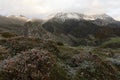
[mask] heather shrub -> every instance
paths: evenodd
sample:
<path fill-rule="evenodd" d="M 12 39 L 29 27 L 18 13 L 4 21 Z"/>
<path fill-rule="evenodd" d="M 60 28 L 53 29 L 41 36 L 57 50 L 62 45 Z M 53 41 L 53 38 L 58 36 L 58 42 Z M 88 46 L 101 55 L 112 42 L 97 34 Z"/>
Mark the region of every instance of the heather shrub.
<path fill-rule="evenodd" d="M 38 49 L 31 49 L 31 50 L 19 53 L 15 56 L 9 59 L 7 59 L 3 61 L 2 62 L 2 66 L 0 66 L 0 80 L 70 80 L 70 78 L 68 78 L 67 71 L 60 63 L 62 63 L 58 61 L 56 56 L 52 53 L 47 51 L 48 50 Z"/>
<path fill-rule="evenodd" d="M 79 67 L 77 71 L 76 72 L 75 80 L 119 80 L 119 75 L 117 74 L 119 74 L 115 68 L 116 67 L 114 67 L 109 63 L 102 60 L 98 55 L 94 55 L 89 53 L 90 54 L 85 53 L 87 54 L 83 53 L 85 54 L 80 54 L 76 56 L 73 58 L 75 60 L 71 62 L 73 62 L 72 65 L 76 65 L 72 67 Z"/>
<path fill-rule="evenodd" d="M 9 54 L 7 49 L 4 47 L 0 45 L 0 60 L 2 60 L 6 58 Z"/>
<path fill-rule="evenodd" d="M 14 37 L 17 35 L 14 33 L 6 32 L 2 32 L 4 33 L 1 33 L 1 36 L 5 38 L 9 38 Z"/>
<path fill-rule="evenodd" d="M 55 64 L 56 63 L 55 60 L 54 56 L 47 51 L 43 50 L 31 49 L 33 50 L 31 50 L 24 52 L 21 53 L 17 55 L 12 58 L 9 59 L 5 61 L 4 65 L 2 66 L 2 70 L 0 72 L 2 75 L 0 75 L 0 80 L 50 80 L 50 74 L 51 74 L 50 72 L 52 68 Z"/>
<path fill-rule="evenodd" d="M 7 48 L 8 50 L 9 48 L 9 52 L 10 52 L 12 56 L 15 55 L 17 54 L 15 53 L 20 53 L 22 51 L 26 51 L 30 49 L 38 47 L 42 49 L 45 49 L 51 52 L 56 53 L 58 52 L 57 48 L 55 46 L 53 41 L 52 43 L 52 45 L 50 41 L 47 41 L 36 38 L 32 38 L 18 37 L 13 37 L 15 38 L 4 39 L 0 40 L 0 45 L 1 45 Z"/>
<path fill-rule="evenodd" d="M 64 67 L 59 64 L 55 65 L 54 67 L 52 67 L 50 76 L 50 80 L 71 80 L 69 76 L 68 78 L 68 72 Z"/>
<path fill-rule="evenodd" d="M 61 42 L 57 42 L 57 45 L 61 46 L 65 45 Z"/>

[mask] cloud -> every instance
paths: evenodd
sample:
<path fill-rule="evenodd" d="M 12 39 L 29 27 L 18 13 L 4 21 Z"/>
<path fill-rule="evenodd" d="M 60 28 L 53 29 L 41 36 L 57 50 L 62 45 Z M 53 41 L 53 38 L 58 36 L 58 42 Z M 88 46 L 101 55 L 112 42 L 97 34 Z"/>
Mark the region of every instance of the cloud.
<path fill-rule="evenodd" d="M 88 11 L 86 11 L 86 13 L 91 14 L 98 14 L 106 12 L 105 11 L 101 3 L 100 4 L 100 0 L 92 0 L 90 4 L 88 5 L 89 7 L 88 6 Z"/>
<path fill-rule="evenodd" d="M 18 0 L 20 1 L 16 0 L 10 0 L 12 1 L 8 0 L 3 0 L 5 1 L 0 1 L 0 13 L 3 14 L 13 15 L 11 14 L 16 15 L 21 15 L 19 14 L 28 15 L 30 16 L 39 14 L 40 15 L 45 13 L 49 11 L 48 7 L 40 6 L 43 5 L 42 0 Z"/>
<path fill-rule="evenodd" d="M 114 17 L 118 17 L 120 13 L 119 14 L 120 10 L 119 8 L 120 6 L 120 0 L 0 0 L 0 14 L 5 15 L 20 15 L 20 14 L 30 17 L 41 17 L 51 13 L 62 11 L 71 11 L 89 14 L 91 14 L 106 13 Z"/>

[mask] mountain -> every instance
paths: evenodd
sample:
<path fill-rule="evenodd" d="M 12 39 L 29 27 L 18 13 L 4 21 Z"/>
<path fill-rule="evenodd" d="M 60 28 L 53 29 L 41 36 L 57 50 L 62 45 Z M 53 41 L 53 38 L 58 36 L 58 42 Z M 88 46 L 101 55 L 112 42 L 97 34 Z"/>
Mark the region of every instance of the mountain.
<path fill-rule="evenodd" d="M 57 21 L 57 20 L 62 21 L 64 22 L 65 20 L 70 19 L 82 20 L 86 20 L 89 21 L 89 20 L 93 21 L 94 24 L 101 25 L 101 26 L 106 25 L 110 23 L 114 23 L 115 21 L 113 18 L 106 14 L 101 14 L 91 15 L 87 15 L 79 13 L 73 12 L 68 13 L 60 12 L 61 13 L 52 14 L 46 18 L 48 20 L 53 19 Z"/>
<path fill-rule="evenodd" d="M 82 44 L 84 44 L 85 39 L 84 41 L 83 39 L 89 38 L 87 37 L 92 36 L 98 39 L 105 39 L 115 36 L 120 36 L 119 29 L 120 31 L 120 27 L 116 25 L 120 22 L 116 21 L 111 17 L 105 14 L 98 15 L 94 15 L 90 16 L 77 13 L 57 13 L 57 14 L 48 19 L 43 25 L 42 25 L 44 29 L 45 29 L 51 33 L 58 37 L 60 37 L 56 39 L 65 43 L 69 43 L 73 45 Z M 83 41 L 81 44 L 81 40 Z"/>
<path fill-rule="evenodd" d="M 107 25 L 111 23 L 115 23 L 116 22 L 113 18 L 106 14 L 102 14 L 100 15 L 94 15 L 92 16 L 94 19 L 93 23 L 98 25 L 103 26 Z"/>
<path fill-rule="evenodd" d="M 13 15 L 9 15 L 11 16 L 0 16 L 0 30 L 6 32 L 11 32 L 15 33 L 19 35 L 22 35 L 23 33 L 24 28 L 25 29 L 24 27 L 25 23 L 31 21 L 29 22 L 34 22 L 41 23 L 41 19 L 30 19 L 22 15 L 17 16 Z"/>
<path fill-rule="evenodd" d="M 7 18 L 20 20 L 26 21 L 30 18 L 28 18 L 22 15 L 17 16 L 13 15 L 9 15 L 11 16 L 7 16 Z"/>
<path fill-rule="evenodd" d="M 20 15 L 20 16 L 11 15 L 9 16 L 0 16 L 0 24 L 24 24 L 24 22 L 26 22 L 28 18 L 27 18 L 24 16 Z"/>
<path fill-rule="evenodd" d="M 91 21 L 92 18 L 94 20 L 98 19 L 105 20 L 109 20 L 110 21 L 115 20 L 113 18 L 108 15 L 104 13 L 105 14 L 100 14 L 92 15 L 88 15 L 86 18 L 88 17 Z"/>
<path fill-rule="evenodd" d="M 58 13 L 49 15 L 48 19 L 55 18 L 53 19 L 58 19 L 58 18 L 62 20 L 71 19 L 83 19 L 84 15 L 85 14 L 74 13 L 70 12 L 72 13 L 65 13 L 62 12 Z"/>
<path fill-rule="evenodd" d="M 10 16 L 0 16 L 0 30 L 7 31 L 9 31 L 19 33 L 21 28 L 27 20 L 28 18 L 25 17 L 21 15 L 22 16 L 18 16 L 12 15 Z"/>
<path fill-rule="evenodd" d="M 69 13 L 60 12 L 60 13 L 50 15 L 47 20 L 39 19 L 29 19 L 22 15 L 18 16 L 13 15 L 11 16 L 0 16 L 0 30 L 7 32 L 12 32 L 18 35 L 29 37 L 42 38 L 48 39 L 52 39 L 56 41 L 58 41 L 71 45 L 78 45 L 82 44 L 87 45 L 87 43 L 85 43 L 89 40 L 85 40 L 91 38 L 91 36 L 98 40 L 107 39 L 111 37 L 118 36 L 120 36 L 120 31 L 119 33 L 120 28 L 119 26 L 120 22 L 118 21 L 116 21 L 111 17 L 106 14 L 92 15 L 87 15 L 73 12 Z M 91 43 L 93 44 L 97 43 L 95 42 L 96 43 Z"/>
<path fill-rule="evenodd" d="M 105 20 L 113 20 L 113 18 L 106 14 L 105 13 L 101 14 L 91 15 L 87 15 L 75 12 L 67 12 L 69 13 L 65 12 L 67 13 L 63 12 L 59 12 L 59 13 L 52 14 L 48 16 L 48 19 L 53 18 L 57 18 L 66 19 L 70 18 L 68 19 L 72 18 L 70 19 L 79 19 L 92 20 L 100 19 Z"/>
<path fill-rule="evenodd" d="M 32 20 L 25 23 L 23 28 L 21 32 L 24 37 L 29 37 L 36 38 L 49 39 L 53 39 L 54 36 L 48 31 L 43 28 L 42 25 L 43 21 L 38 19 L 36 20 L 37 19 L 33 20 Z"/>

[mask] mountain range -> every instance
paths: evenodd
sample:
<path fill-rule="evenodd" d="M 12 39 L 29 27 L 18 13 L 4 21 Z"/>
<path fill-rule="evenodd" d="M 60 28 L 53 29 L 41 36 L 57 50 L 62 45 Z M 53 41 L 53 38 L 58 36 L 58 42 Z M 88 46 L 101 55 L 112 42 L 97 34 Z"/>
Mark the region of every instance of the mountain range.
<path fill-rule="evenodd" d="M 52 14 L 47 17 L 48 18 L 42 19 L 31 19 L 27 18 L 24 16 L 23 15 L 17 16 L 11 15 L 13 16 L 0 16 L 0 30 L 6 31 L 10 31 L 15 33 L 18 35 L 20 35 L 29 37 L 33 37 L 42 38 L 40 37 L 47 39 L 54 39 L 55 41 L 59 41 L 67 44 L 74 45 L 86 44 L 85 40 L 92 36 L 93 37 L 97 40 L 101 40 L 108 39 L 111 37 L 113 37 L 120 36 L 120 25 L 119 27 L 120 22 L 115 20 L 115 19 L 106 14 L 91 15 L 87 15 L 78 13 L 74 13 L 74 12 L 69 13 L 59 12 L 61 13 Z M 82 41 L 84 42 L 81 42 Z"/>

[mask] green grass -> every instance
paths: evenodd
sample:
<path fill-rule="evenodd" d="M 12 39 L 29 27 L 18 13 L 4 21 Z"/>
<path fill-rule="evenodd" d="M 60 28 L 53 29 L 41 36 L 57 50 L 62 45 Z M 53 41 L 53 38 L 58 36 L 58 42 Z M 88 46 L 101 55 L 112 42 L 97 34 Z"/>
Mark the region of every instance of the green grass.
<path fill-rule="evenodd" d="M 111 38 L 111 39 L 103 43 L 100 47 L 105 48 L 120 48 L 120 37 L 114 37 L 116 38 Z"/>
<path fill-rule="evenodd" d="M 61 59 L 66 61 L 67 60 L 72 58 L 75 54 L 79 54 L 79 51 L 73 47 L 66 45 L 62 46 L 57 46 L 59 50 L 60 51 L 59 56 Z"/>

